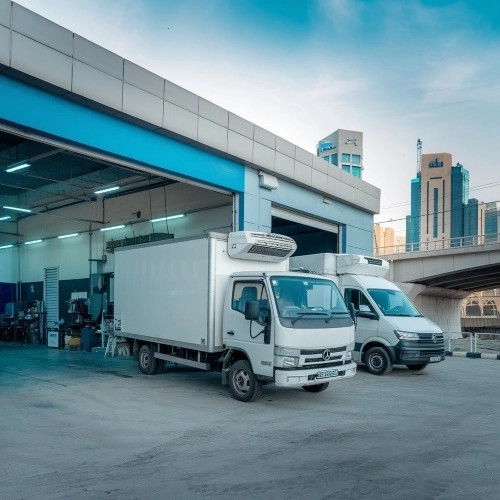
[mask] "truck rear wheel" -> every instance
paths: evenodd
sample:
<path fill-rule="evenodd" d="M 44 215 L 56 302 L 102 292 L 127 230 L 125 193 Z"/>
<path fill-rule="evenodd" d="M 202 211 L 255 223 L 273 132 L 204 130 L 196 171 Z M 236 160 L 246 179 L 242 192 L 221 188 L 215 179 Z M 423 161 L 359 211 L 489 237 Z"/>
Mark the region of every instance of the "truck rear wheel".
<path fill-rule="evenodd" d="M 232 395 L 236 400 L 244 402 L 251 402 L 259 398 L 262 393 L 263 386 L 261 381 L 256 378 L 249 362 L 245 360 L 239 360 L 232 365 L 229 372 L 229 388 Z"/>
<path fill-rule="evenodd" d="M 302 387 L 306 392 L 317 393 L 321 392 L 325 390 L 326 390 L 329 385 L 329 382 L 319 384 L 315 385 L 310 385 L 302 386 Z"/>
<path fill-rule="evenodd" d="M 426 368 L 428 364 L 429 363 L 422 363 L 424 364 L 419 364 L 407 365 L 408 369 L 414 371 L 420 371 Z"/>
<path fill-rule="evenodd" d="M 389 354 L 384 348 L 380 347 L 373 347 L 367 351 L 364 357 L 364 361 L 367 368 L 370 373 L 381 376 L 388 374 L 392 371 L 393 365 Z"/>
<path fill-rule="evenodd" d="M 139 369 L 143 374 L 150 375 L 154 374 L 156 372 L 157 366 L 156 358 L 154 358 L 154 352 L 149 344 L 145 344 L 141 346 L 139 351 L 138 358 Z"/>

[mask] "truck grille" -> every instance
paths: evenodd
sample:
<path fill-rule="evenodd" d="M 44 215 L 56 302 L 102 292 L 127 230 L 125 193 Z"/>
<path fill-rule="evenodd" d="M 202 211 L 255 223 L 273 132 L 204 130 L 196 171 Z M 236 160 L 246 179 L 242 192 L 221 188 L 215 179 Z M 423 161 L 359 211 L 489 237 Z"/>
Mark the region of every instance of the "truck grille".
<path fill-rule="evenodd" d="M 305 359 L 305 363 L 324 363 L 325 360 L 321 357 L 317 357 L 319 358 L 307 358 Z M 330 360 L 335 360 L 342 359 L 342 355 L 338 355 L 336 356 L 332 356 L 331 355 Z"/>
<path fill-rule="evenodd" d="M 323 353 L 326 349 L 317 349 L 313 350 L 301 350 L 301 355 L 322 355 Z M 328 348 L 328 349 L 331 353 L 336 352 L 342 352 L 346 351 L 346 347 L 345 346 L 343 347 L 336 347 Z"/>
<path fill-rule="evenodd" d="M 326 363 L 324 362 L 320 364 L 308 365 L 307 366 L 308 369 L 316 369 L 316 368 L 320 369 L 324 369 L 330 367 L 342 366 L 344 364 L 343 361 L 339 361 L 335 362 L 330 362 Z"/>

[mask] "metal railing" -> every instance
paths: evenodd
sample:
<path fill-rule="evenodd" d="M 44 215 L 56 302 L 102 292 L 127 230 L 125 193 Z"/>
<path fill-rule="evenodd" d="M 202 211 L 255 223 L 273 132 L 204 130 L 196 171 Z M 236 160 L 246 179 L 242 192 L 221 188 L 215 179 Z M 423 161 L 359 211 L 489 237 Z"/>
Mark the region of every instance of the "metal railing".
<path fill-rule="evenodd" d="M 447 340 L 449 352 L 458 351 L 466 351 L 474 353 L 485 353 L 500 354 L 500 333 L 472 332 L 444 332 L 445 340 Z"/>
<path fill-rule="evenodd" d="M 432 251 L 447 249 L 455 249 L 467 247 L 473 247 L 500 243 L 500 233 L 492 234 L 474 236 L 469 236 L 431 241 L 423 241 L 416 243 L 408 243 L 390 246 L 375 248 L 375 255 L 380 256 L 405 253 Z"/>

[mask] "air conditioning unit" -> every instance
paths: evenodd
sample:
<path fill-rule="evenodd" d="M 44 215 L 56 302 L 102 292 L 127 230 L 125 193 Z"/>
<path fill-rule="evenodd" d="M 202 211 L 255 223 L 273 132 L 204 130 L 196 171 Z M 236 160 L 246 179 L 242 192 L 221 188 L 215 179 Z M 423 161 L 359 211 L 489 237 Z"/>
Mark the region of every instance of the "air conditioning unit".
<path fill-rule="evenodd" d="M 228 239 L 228 253 L 231 258 L 275 262 L 280 262 L 285 260 L 295 252 L 297 246 L 294 240 L 288 236 L 272 233 L 244 231 L 230 233 Z"/>

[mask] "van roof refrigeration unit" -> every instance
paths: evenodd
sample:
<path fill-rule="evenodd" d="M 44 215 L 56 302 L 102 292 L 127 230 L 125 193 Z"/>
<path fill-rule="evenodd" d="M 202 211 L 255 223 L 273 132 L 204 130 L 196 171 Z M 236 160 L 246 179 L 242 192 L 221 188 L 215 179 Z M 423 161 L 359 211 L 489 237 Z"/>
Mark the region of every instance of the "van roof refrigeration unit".
<path fill-rule="evenodd" d="M 230 232 L 228 239 L 228 253 L 230 257 L 240 259 L 255 260 L 271 262 L 280 262 L 285 260 L 293 254 L 296 250 L 297 246 L 295 242 L 292 238 L 280 234 L 259 232 L 248 231 Z"/>

